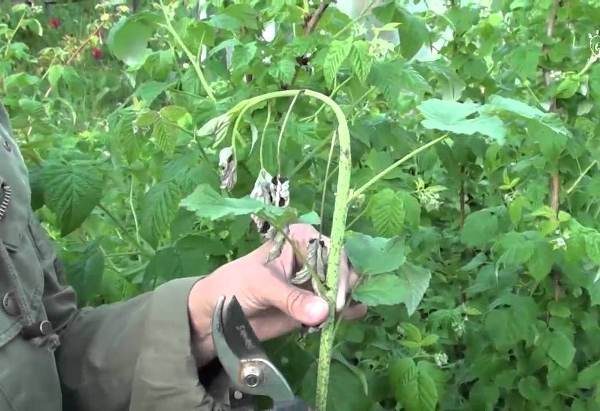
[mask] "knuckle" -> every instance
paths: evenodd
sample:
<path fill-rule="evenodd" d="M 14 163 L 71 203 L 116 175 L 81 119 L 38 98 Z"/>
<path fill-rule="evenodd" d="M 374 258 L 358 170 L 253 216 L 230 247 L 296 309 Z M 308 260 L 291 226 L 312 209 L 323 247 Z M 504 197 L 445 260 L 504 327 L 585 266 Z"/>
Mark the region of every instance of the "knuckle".
<path fill-rule="evenodd" d="M 291 313 L 296 312 L 302 301 L 302 299 L 303 295 L 301 291 L 297 289 L 292 289 L 288 294 L 286 300 L 286 307 L 288 312 Z"/>

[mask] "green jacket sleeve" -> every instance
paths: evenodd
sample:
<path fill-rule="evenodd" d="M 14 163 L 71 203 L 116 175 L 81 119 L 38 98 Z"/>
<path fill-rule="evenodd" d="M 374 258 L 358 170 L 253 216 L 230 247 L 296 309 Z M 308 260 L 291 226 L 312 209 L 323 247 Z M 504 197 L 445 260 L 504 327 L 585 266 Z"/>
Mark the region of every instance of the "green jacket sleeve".
<path fill-rule="evenodd" d="M 192 342 L 187 305 L 189 291 L 198 278 L 187 278 L 170 281 L 152 292 L 141 295 L 128 301 L 92 308 L 77 309 L 74 290 L 62 284 L 63 270 L 42 227 L 37 223 L 32 223 L 31 231 L 41 256 L 45 275 L 44 302 L 48 317 L 60 336 L 60 345 L 55 354 L 62 385 L 65 410 L 145 410 L 220 410 L 224 408 L 213 400 L 199 383 L 198 372 L 192 350 Z"/>

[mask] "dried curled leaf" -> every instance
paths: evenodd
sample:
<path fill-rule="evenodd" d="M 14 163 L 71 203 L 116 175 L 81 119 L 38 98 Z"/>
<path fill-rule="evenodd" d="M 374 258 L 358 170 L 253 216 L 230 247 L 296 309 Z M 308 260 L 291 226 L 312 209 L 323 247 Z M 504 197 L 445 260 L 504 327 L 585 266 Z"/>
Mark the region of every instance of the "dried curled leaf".
<path fill-rule="evenodd" d="M 314 273 L 318 276 L 320 281 L 325 281 L 325 277 L 327 264 L 328 252 L 324 242 L 315 238 L 310 240 L 307 249 L 306 259 L 302 267 L 291 280 L 292 283 L 297 285 L 302 284 L 312 278 L 312 273 Z"/>
<path fill-rule="evenodd" d="M 262 169 L 261 170 L 250 195 L 251 198 L 259 200 L 266 204 L 281 207 L 287 207 L 290 202 L 289 180 L 279 176 L 275 177 L 271 176 L 266 170 Z M 265 240 L 270 240 L 276 238 L 276 232 L 275 228 L 270 226 L 269 222 L 255 215 L 251 216 L 256 225 L 258 232 L 262 235 Z"/>
<path fill-rule="evenodd" d="M 273 240 L 273 245 L 270 250 L 267 259 L 267 263 L 269 263 L 280 256 L 282 252 L 283 248 L 285 244 L 286 238 L 289 233 L 289 227 L 286 225 L 283 230 L 283 232 L 273 230 L 275 233 Z"/>
<path fill-rule="evenodd" d="M 219 169 L 220 173 L 221 189 L 225 189 L 230 190 L 235 186 L 237 179 L 237 164 L 236 164 L 232 147 L 226 147 L 220 151 L 219 156 Z"/>
<path fill-rule="evenodd" d="M 213 118 L 207 121 L 196 133 L 197 137 L 210 136 L 214 136 L 217 144 L 226 137 L 229 127 L 231 120 L 231 116 L 229 112 L 223 114 Z"/>

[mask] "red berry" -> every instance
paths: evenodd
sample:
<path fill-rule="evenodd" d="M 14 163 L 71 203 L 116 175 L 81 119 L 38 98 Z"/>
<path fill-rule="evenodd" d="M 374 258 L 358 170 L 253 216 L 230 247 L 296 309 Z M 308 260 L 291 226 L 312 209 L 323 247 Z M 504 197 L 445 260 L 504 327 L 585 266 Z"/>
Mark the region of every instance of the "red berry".
<path fill-rule="evenodd" d="M 91 51 L 92 57 L 96 60 L 101 60 L 103 57 L 103 50 L 97 47 L 93 47 Z"/>
<path fill-rule="evenodd" d="M 54 18 L 50 18 L 49 23 L 50 27 L 54 28 L 52 29 L 57 29 L 60 27 L 61 23 L 60 19 L 53 17 Z"/>

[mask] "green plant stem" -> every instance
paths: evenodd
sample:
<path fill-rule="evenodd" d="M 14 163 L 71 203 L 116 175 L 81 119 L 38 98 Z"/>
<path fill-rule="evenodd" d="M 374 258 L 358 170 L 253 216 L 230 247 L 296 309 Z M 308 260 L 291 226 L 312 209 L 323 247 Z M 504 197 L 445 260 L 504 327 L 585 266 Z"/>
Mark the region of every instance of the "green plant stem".
<path fill-rule="evenodd" d="M 425 144 L 414 150 L 395 162 L 391 165 L 385 169 L 380 172 L 364 184 L 352 192 L 350 200 L 354 200 L 363 193 L 374 184 L 380 180 L 386 175 L 402 164 L 404 163 L 423 151 L 433 146 L 447 138 L 447 134 L 444 135 L 433 140 Z"/>
<path fill-rule="evenodd" d="M 9 37 L 5 46 L 5 51 L 4 55 L 6 59 L 7 58 L 11 43 L 21 26 L 23 21 L 26 14 L 26 12 L 23 12 L 15 28 L 10 37 Z"/>
<path fill-rule="evenodd" d="M 242 107 L 246 108 L 274 98 L 292 97 L 302 93 L 309 97 L 315 98 L 327 104 L 335 114 L 338 123 L 337 132 L 339 143 L 339 168 L 336 192 L 336 199 L 333 213 L 331 238 L 326 277 L 326 289 L 325 298 L 329 304 L 329 313 L 321 337 L 318 365 L 316 404 L 318 411 L 326 411 L 331 357 L 335 331 L 335 307 L 339 278 L 339 260 L 341 256 L 349 200 L 350 188 L 351 165 L 350 134 L 346 118 L 341 108 L 330 97 L 312 90 L 286 90 L 267 93 L 244 101 L 233 108 L 230 112 L 235 112 Z"/>
<path fill-rule="evenodd" d="M 267 107 L 267 116 L 264 127 L 262 132 L 261 137 L 259 152 L 259 156 L 261 169 L 265 169 L 264 166 L 264 156 L 263 158 L 264 150 L 264 142 L 266 137 L 266 133 L 268 126 L 270 122 L 271 114 L 271 106 L 268 102 Z"/>
<path fill-rule="evenodd" d="M 293 97 L 293 98 L 284 117 L 282 125 L 279 134 L 277 142 L 277 154 L 278 174 L 280 177 L 282 172 L 281 167 L 281 145 L 284 133 L 292 111 L 299 96 L 300 96 L 300 92 Z"/>
<path fill-rule="evenodd" d="M 293 176 L 298 172 L 309 162 L 324 148 L 330 143 L 330 139 L 325 139 L 317 146 L 306 155 L 296 166 L 292 171 L 289 176 L 290 179 Z"/>
<path fill-rule="evenodd" d="M 570 194 L 577 186 L 581 181 L 586 174 L 596 165 L 598 164 L 598 160 L 594 160 L 578 177 L 572 185 L 571 185 L 569 189 L 568 187 L 567 194 Z"/>
<path fill-rule="evenodd" d="M 142 244 L 135 239 L 128 231 L 124 225 L 102 204 L 98 204 L 98 208 L 100 208 L 113 222 L 119 230 L 129 242 L 137 248 L 141 254 L 147 257 L 153 256 L 153 252 L 150 252 L 142 246 Z"/>
<path fill-rule="evenodd" d="M 331 98 L 346 84 L 354 77 L 352 76 L 347 77 L 344 81 L 337 85 L 335 87 L 329 96 Z M 317 117 L 320 113 L 326 106 L 327 105 L 323 103 L 316 112 L 300 120 L 303 121 L 309 121 Z"/>
<path fill-rule="evenodd" d="M 600 56 L 596 54 L 592 54 L 587 61 L 585 65 L 582 69 L 578 74 L 578 76 L 581 76 L 585 74 L 592 66 L 598 59 Z"/>
<path fill-rule="evenodd" d="M 326 165 L 326 169 L 324 181 L 327 182 L 329 179 L 332 160 L 337 138 L 335 132 L 331 140 L 330 147 L 327 164 Z M 320 226 L 319 235 L 321 235 L 323 228 L 323 218 L 325 205 L 326 189 L 326 182 L 321 191 L 322 191 L 320 209 Z"/>
<path fill-rule="evenodd" d="M 173 37 L 179 46 L 184 52 L 192 65 L 203 88 L 212 102 L 217 102 L 215 97 L 212 89 L 208 83 L 201 68 L 197 58 L 191 52 L 187 47 L 177 32 L 172 25 L 166 9 L 164 5 L 161 0 L 160 6 L 164 16 L 165 20 L 165 24 L 162 24 Z"/>

